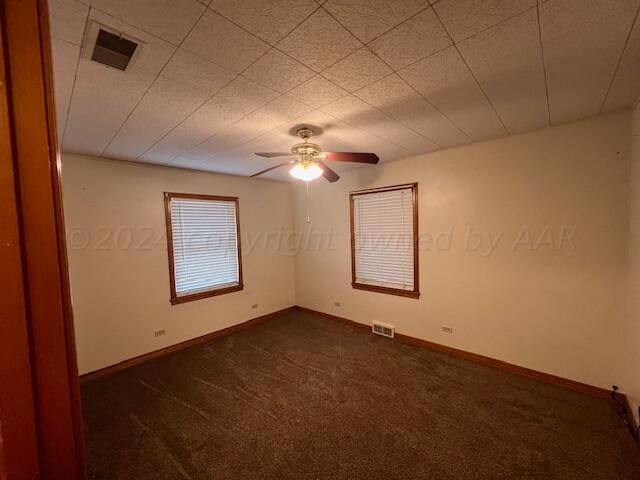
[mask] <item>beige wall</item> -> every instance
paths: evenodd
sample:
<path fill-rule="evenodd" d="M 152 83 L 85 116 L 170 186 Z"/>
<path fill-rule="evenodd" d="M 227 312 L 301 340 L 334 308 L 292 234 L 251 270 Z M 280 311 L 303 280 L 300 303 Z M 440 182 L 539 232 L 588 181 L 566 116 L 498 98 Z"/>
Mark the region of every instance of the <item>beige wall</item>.
<path fill-rule="evenodd" d="M 637 419 L 640 402 L 640 349 L 639 345 L 640 337 L 640 103 L 633 112 L 632 143 L 632 152 L 630 182 L 631 186 L 630 193 L 630 215 L 629 254 L 629 294 L 628 341 L 627 350 L 630 356 L 625 362 L 634 373 L 631 384 L 627 391 L 629 395 L 633 411 Z"/>
<path fill-rule="evenodd" d="M 399 332 L 606 388 L 614 382 L 640 399 L 640 387 L 633 366 L 640 366 L 640 355 L 632 342 L 640 333 L 637 319 L 640 309 L 640 253 L 633 248 L 640 236 L 640 221 L 633 223 L 640 208 L 640 187 L 629 192 L 631 113 L 619 113 L 532 133 L 439 152 L 345 173 L 337 184 L 315 182 L 310 185 L 311 224 L 306 224 L 307 202 L 303 186 L 287 184 L 158 167 L 131 164 L 65 154 L 63 158 L 63 182 L 71 280 L 80 371 L 84 373 L 296 304 L 368 323 L 377 319 L 396 325 Z M 162 194 L 165 190 L 240 196 L 245 291 L 176 306 L 169 305 L 169 285 Z M 350 286 L 348 191 L 415 181 L 419 182 L 421 247 L 420 260 L 421 299 L 417 300 L 354 290 Z M 626 316 L 625 297 L 630 263 L 630 313 Z M 635 150 L 634 171 L 640 171 L 639 149 Z M 453 335 L 441 332 L 442 324 L 454 327 Z M 163 328 L 167 334 L 156 338 L 154 332 Z M 636 111 L 636 146 L 640 122 Z M 301 249 L 294 261 L 291 247 Z M 299 237 L 287 236 L 295 228 Z M 640 176 L 634 174 L 632 188 Z"/>
<path fill-rule="evenodd" d="M 277 310 L 294 305 L 294 258 L 278 245 L 280 235 L 292 230 L 291 188 L 288 184 L 167 168 L 131 164 L 63 154 L 63 187 L 72 295 L 80 373 L 88 372 Z M 239 196 L 243 257 L 244 291 L 173 306 L 169 302 L 169 280 L 163 200 L 163 191 Z M 153 332 L 165 329 L 167 334 L 156 338 Z"/>
<path fill-rule="evenodd" d="M 306 224 L 305 192 L 301 186 L 295 187 L 295 228 L 301 233 L 312 229 L 316 235 L 334 233 L 333 243 L 327 248 L 309 248 L 301 252 L 296 261 L 296 300 L 299 305 L 348 318 L 367 324 L 376 319 L 395 325 L 398 332 L 605 388 L 616 382 L 624 388 L 638 372 L 619 362 L 622 348 L 628 255 L 629 205 L 628 183 L 631 120 L 629 112 L 604 116 L 541 131 L 434 153 L 346 173 L 338 183 L 315 182 L 311 189 L 311 224 Z M 350 268 L 348 191 L 419 181 L 419 223 L 424 242 L 420 254 L 421 298 L 417 300 L 351 289 Z M 452 232 L 450 249 L 444 235 L 439 236 L 442 249 L 428 245 L 426 236 L 436 237 L 442 232 Z M 483 244 L 477 251 L 477 237 L 465 248 L 467 227 L 484 236 Z M 442 324 L 453 326 L 454 334 L 442 333 Z M 497 245 L 491 254 L 488 240 L 497 241 Z M 558 242 L 564 226 L 565 242 Z M 552 233 L 554 245 L 543 234 Z M 575 229 L 575 238 L 569 242 L 571 229 Z M 523 242 L 515 249 L 519 237 Z"/>

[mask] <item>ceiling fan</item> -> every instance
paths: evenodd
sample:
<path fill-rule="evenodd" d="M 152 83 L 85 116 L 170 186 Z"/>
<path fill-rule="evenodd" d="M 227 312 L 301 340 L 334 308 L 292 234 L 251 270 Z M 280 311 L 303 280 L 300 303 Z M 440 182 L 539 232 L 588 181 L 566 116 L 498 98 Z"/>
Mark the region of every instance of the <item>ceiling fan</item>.
<path fill-rule="evenodd" d="M 307 142 L 314 132 L 309 127 L 302 127 L 297 130 L 297 134 L 303 142 L 293 145 L 290 153 L 273 152 L 275 153 L 264 152 L 254 153 L 258 156 L 270 158 L 288 158 L 291 160 L 266 169 L 250 176 L 255 177 L 267 172 L 286 165 L 293 164 L 289 172 L 295 178 L 306 181 L 310 181 L 322 176 L 330 182 L 335 182 L 340 178 L 337 173 L 327 166 L 323 161 L 341 161 L 372 164 L 378 164 L 379 158 L 376 154 L 370 153 L 332 152 L 323 152 L 318 144 Z"/>

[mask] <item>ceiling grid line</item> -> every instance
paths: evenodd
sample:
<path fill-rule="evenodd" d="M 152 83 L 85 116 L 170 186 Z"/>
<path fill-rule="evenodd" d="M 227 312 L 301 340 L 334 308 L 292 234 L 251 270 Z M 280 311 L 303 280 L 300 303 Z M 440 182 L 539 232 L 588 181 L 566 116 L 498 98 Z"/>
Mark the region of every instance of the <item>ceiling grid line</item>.
<path fill-rule="evenodd" d="M 74 73 L 74 77 L 68 104 L 66 108 L 65 122 L 59 142 L 61 147 L 63 143 L 69 121 L 69 115 L 71 108 L 71 100 L 76 87 L 76 85 L 80 63 L 82 56 L 82 45 L 80 45 L 80 49 L 78 58 L 75 66 Z M 87 14 L 85 18 L 83 32 L 82 37 L 83 42 L 87 31 L 88 25 L 88 21 L 91 10 L 91 6 L 87 10 Z M 76 45 L 63 39 L 58 39 L 74 45 Z"/>
<path fill-rule="evenodd" d="M 540 19 L 540 5 L 539 0 L 536 4 L 536 11 L 538 27 L 538 35 L 542 58 L 542 65 L 545 83 L 545 91 L 547 110 L 548 121 L 548 125 L 552 126 L 551 112 L 549 98 L 549 91 L 548 80 L 544 50 L 544 43 L 542 39 L 542 31 Z"/>
<path fill-rule="evenodd" d="M 368 45 L 381 37 L 395 29 L 405 23 L 406 23 L 430 8 L 432 8 L 431 4 L 427 5 L 427 6 L 395 25 L 379 34 L 367 42 L 362 42 L 366 45 Z"/>
<path fill-rule="evenodd" d="M 284 35 L 277 42 L 273 43 L 262 38 L 258 36 L 233 20 L 229 18 L 219 11 L 208 5 L 207 8 L 208 9 L 215 13 L 234 25 L 251 35 L 258 38 L 270 46 L 275 48 L 280 41 L 285 38 L 301 25 L 321 8 L 322 8 L 321 4 L 318 4 L 315 9 L 302 19 L 301 21 L 296 24 Z M 288 56 L 285 52 L 281 52 Z M 279 49 L 276 50 L 280 51 Z"/>
<path fill-rule="evenodd" d="M 495 114 L 500 122 L 506 134 L 510 134 L 510 132 L 487 93 L 485 89 L 482 85 L 469 65 L 466 58 L 464 56 L 447 28 L 442 21 L 436 9 L 434 10 L 436 17 L 451 40 L 454 48 L 461 59 L 474 80 L 478 87 L 493 110 Z"/>
<path fill-rule="evenodd" d="M 101 152 L 100 157 L 102 157 L 122 130 L 137 108 L 141 103 L 161 75 L 162 72 L 173 58 L 179 50 L 180 46 L 192 31 L 207 11 L 206 7 L 184 36 L 182 40 L 169 57 L 148 87 L 146 89 L 134 106 L 129 112 L 121 125 Z"/>
<path fill-rule="evenodd" d="M 242 75 L 245 72 L 274 49 L 295 61 L 297 60 L 265 41 L 271 47 L 262 55 L 248 65 L 232 79 L 220 88 L 188 116 L 176 125 L 150 146 L 140 155 L 136 158 L 142 157 L 170 134 L 184 123 L 193 115 L 201 109 L 205 104 L 216 96 L 220 92 L 239 77 L 246 78 Z M 172 162 L 177 158 L 186 153 L 198 147 L 207 141 L 241 121 L 253 113 L 261 109 L 265 105 L 262 105 L 251 111 L 223 129 L 206 138 L 196 145 L 171 158 L 168 163 Z M 288 35 L 297 28 L 322 7 L 319 4 L 314 10 L 291 29 L 287 34 Z M 285 95 L 296 86 L 281 94 L 272 100 L 272 102 Z M 217 11 L 207 6 L 204 13 L 209 10 L 219 15 Z M 234 25 L 242 28 L 234 22 L 221 15 L 221 16 Z M 200 17 L 192 27 L 192 31 L 200 20 Z M 211 61 L 198 55 L 195 55 L 204 60 Z M 246 32 L 257 38 L 252 32 Z M 271 89 L 271 88 L 261 84 L 261 86 Z M 216 65 L 221 66 L 214 62 L 210 62 Z M 253 82 L 253 80 L 247 79 L 248 80 Z M 187 38 L 188 34 L 184 36 Z M 190 51 L 188 53 L 194 53 Z"/>
<path fill-rule="evenodd" d="M 444 146 L 420 132 L 415 129 L 401 120 L 395 118 L 389 115 L 374 105 L 373 105 L 366 100 L 356 95 L 357 98 L 366 104 L 373 109 L 384 115 L 388 118 L 402 125 L 406 128 L 428 140 L 435 144 L 440 148 L 444 148 Z M 380 78 L 366 84 L 361 87 L 354 92 L 349 94 L 351 95 L 368 87 L 376 83 L 395 75 L 403 81 L 396 71 L 391 71 L 391 73 L 387 74 Z M 376 54 L 370 50 L 368 50 L 374 55 Z M 380 60 L 387 64 L 381 58 Z M 428 103 L 435 108 L 430 102 Z M 369 47 L 366 45 L 364 46 L 367 48 Z M 379 57 L 376 55 L 377 59 Z M 425 99 L 427 102 L 429 101 Z"/>
<path fill-rule="evenodd" d="M 113 6 L 106 0 L 56 0 L 53 10 L 54 66 L 61 150 L 104 157 L 111 155 L 122 160 L 245 175 L 262 162 L 250 154 L 269 145 L 283 149 L 295 124 L 316 125 L 328 150 L 343 151 L 366 146 L 387 161 L 521 132 L 558 124 L 560 118 L 579 119 L 590 109 L 597 113 L 640 106 L 640 84 L 636 81 L 637 35 L 640 19 L 640 1 L 594 0 L 587 10 L 566 0 L 529 1 L 473 0 L 411 1 L 397 10 L 390 0 L 362 4 L 360 0 L 286 0 L 243 0 L 235 5 L 222 1 L 171 0 L 171 7 L 135 0 L 117 0 Z M 83 49 L 87 30 L 94 20 L 119 26 L 119 30 L 145 40 L 140 66 L 124 77 L 93 64 Z M 603 31 L 594 39 L 584 25 L 598 21 L 599 14 L 587 14 L 592 7 L 603 15 Z"/>
<path fill-rule="evenodd" d="M 481 30 L 468 36 L 462 38 L 457 42 L 449 35 L 452 44 L 437 50 L 423 57 L 421 57 L 408 63 L 398 70 L 408 68 L 420 62 L 440 53 L 454 45 L 458 44 L 473 38 L 482 34 L 529 11 L 538 7 L 534 6 L 535 7 L 530 7 L 522 11 Z M 434 2 L 431 6 L 422 11 L 427 10 L 432 7 L 435 15 L 437 10 L 432 6 L 438 3 Z M 404 22 L 403 22 L 394 27 L 395 28 L 401 26 Z M 441 24 L 443 24 L 441 20 L 438 18 Z"/>
<path fill-rule="evenodd" d="M 420 92 L 411 85 L 400 75 L 398 76 L 404 84 L 427 102 L 432 107 L 445 118 L 463 135 L 469 140 L 473 139 L 465 132 L 447 115 Z M 369 51 L 373 55 L 381 61 L 391 69 L 392 73 L 388 75 L 397 74 L 398 71 L 390 65 L 375 52 L 366 44 L 365 46 Z M 433 53 L 433 54 L 411 63 L 410 66 L 420 61 L 430 57 L 451 47 L 450 45 Z M 379 111 L 376 107 L 363 100 L 368 105 Z M 332 16 L 343 28 L 348 29 Z M 395 28 L 403 24 L 405 22 L 400 22 Z M 427 7 L 421 11 L 423 11 L 433 7 Z M 420 132 L 415 132 L 425 138 Z M 409 65 L 401 67 L 406 69 Z M 328 11 L 329 15 L 331 15 Z M 431 140 L 427 138 L 427 140 Z"/>
<path fill-rule="evenodd" d="M 281 125 L 260 134 L 255 137 L 250 138 L 243 142 L 239 144 L 234 146 L 230 151 L 232 151 L 260 138 L 269 136 L 279 129 L 282 125 Z M 228 152 L 219 152 L 210 157 L 209 157 L 199 163 L 201 164 L 225 155 Z M 288 121 L 283 123 L 283 125 L 292 123 L 296 123 L 300 119 L 306 116 L 309 113 L 305 113 Z M 318 109 L 314 109 L 311 113 L 316 113 L 318 112 L 328 116 L 334 117 L 325 113 Z"/>
<path fill-rule="evenodd" d="M 360 127 L 351 124 L 333 115 L 323 111 L 320 109 L 315 109 L 314 112 L 318 112 L 335 120 L 339 123 L 343 123 L 355 129 L 366 133 L 382 141 L 406 151 L 411 152 L 406 147 L 395 143 L 387 139 L 381 137 Z M 264 136 L 271 134 L 280 127 L 277 127 L 267 132 L 265 132 L 240 144 L 234 147 L 234 149 L 239 147 Z M 201 162 L 202 163 L 216 158 L 225 154 L 225 152 L 220 152 L 211 157 L 208 158 Z M 284 123 L 293 123 L 300 118 L 304 117 L 306 114 L 302 115 Z"/>
<path fill-rule="evenodd" d="M 332 67 L 340 62 L 352 54 L 354 52 L 349 52 L 349 53 L 339 58 L 319 71 L 312 67 L 306 64 L 302 60 L 295 60 L 311 70 L 318 75 Z M 292 58 L 291 56 L 287 54 L 279 48 L 277 43 L 273 48 L 282 53 L 283 53 L 289 57 Z M 353 51 L 356 51 L 363 47 L 361 46 L 366 46 L 355 36 L 353 37 L 362 45 L 357 49 Z M 321 9 L 326 11 L 322 6 L 317 9 Z M 354 35 L 350 32 L 349 32 L 352 36 Z"/>
<path fill-rule="evenodd" d="M 187 153 L 196 149 L 200 146 L 221 133 L 226 131 L 240 122 L 247 117 L 263 108 L 265 105 L 261 105 L 251 110 L 234 122 L 228 125 L 221 130 L 211 135 L 192 147 L 176 155 L 169 160 L 168 163 L 172 162 L 179 157 Z M 159 142 L 182 124 L 192 115 L 196 113 L 202 106 L 217 95 L 222 90 L 236 79 L 242 76 L 242 73 L 249 68 L 275 47 L 273 47 L 268 51 L 249 65 L 231 81 L 226 84 L 207 100 L 190 115 L 168 132 L 148 149 L 141 155 L 143 155 L 153 148 Z M 289 96 L 284 93 L 271 100 L 274 101 L 284 96 Z M 269 130 L 271 132 L 279 127 Z M 248 140 L 249 141 L 259 137 L 255 137 Z M 266 114 L 266 115 L 270 116 L 272 115 Z"/>
<path fill-rule="evenodd" d="M 603 113 L 605 105 L 610 93 L 616 78 L 632 34 L 640 13 L 640 2 L 637 8 L 633 22 L 632 22 L 628 33 L 625 39 L 625 42 L 619 56 L 616 66 L 614 70 L 606 92 L 602 101 L 599 111 L 599 113 Z"/>
<path fill-rule="evenodd" d="M 119 17 L 117 17 L 117 20 L 137 30 L 141 31 L 150 36 L 158 40 L 169 44 L 177 48 L 180 44 L 176 44 L 171 41 L 161 37 L 127 21 Z M 103 14 L 110 17 L 116 18 L 113 14 L 92 5 L 89 5 L 90 9 Z"/>
<path fill-rule="evenodd" d="M 209 101 L 218 95 L 218 93 L 228 86 L 240 77 L 245 78 L 241 74 L 262 58 L 266 54 L 274 48 L 272 47 L 263 55 L 250 64 L 232 79 L 221 87 L 212 95 L 208 98 L 188 116 L 167 132 L 139 156 L 143 156 L 175 130 L 188 120 L 191 116 L 195 114 Z M 167 162 L 170 163 L 182 155 L 195 149 L 210 139 L 222 132 L 225 131 L 255 112 L 261 109 L 265 105 L 262 105 L 251 110 L 234 122 L 228 125 L 223 129 L 211 135 L 192 147 L 176 155 Z M 273 100 L 275 100 L 283 95 L 281 94 Z"/>
<path fill-rule="evenodd" d="M 395 122 L 400 124 L 425 139 L 441 147 L 438 143 L 419 132 L 390 116 L 376 107 L 364 100 L 359 99 L 368 105 L 374 110 Z M 438 108 L 434 105 L 425 97 L 421 93 L 414 89 L 411 85 L 407 84 L 414 92 L 420 96 L 449 121 L 464 135 L 471 139 L 468 135 L 453 122 Z M 375 52 L 371 50 L 368 44 L 364 44 L 364 48 L 367 48 L 368 51 L 391 69 L 392 73 L 382 78 L 385 78 L 393 74 L 397 74 L 397 70 L 390 65 Z M 351 31 L 337 19 L 332 14 L 322 7 L 334 20 L 353 35 Z M 371 134 L 373 133 L 365 129 L 361 129 Z M 398 24 L 395 28 L 404 23 L 404 21 Z M 405 84 L 407 82 L 398 75 Z M 421 11 L 423 11 L 432 7 L 427 7 Z M 375 81 L 381 80 L 379 79 Z"/>

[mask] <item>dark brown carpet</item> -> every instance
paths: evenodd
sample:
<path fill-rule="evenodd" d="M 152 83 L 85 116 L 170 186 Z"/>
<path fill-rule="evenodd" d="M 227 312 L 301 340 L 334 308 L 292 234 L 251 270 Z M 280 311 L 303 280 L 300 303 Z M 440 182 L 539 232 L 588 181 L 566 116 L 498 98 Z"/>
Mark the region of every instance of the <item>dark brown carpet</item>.
<path fill-rule="evenodd" d="M 632 439 L 609 402 L 416 347 L 404 345 L 340 323 L 297 312 L 184 351 L 166 356 L 84 385 L 83 394 L 89 474 L 90 479 L 243 479 L 482 479 L 493 480 L 554 479 L 607 480 L 640 478 L 639 456 Z"/>

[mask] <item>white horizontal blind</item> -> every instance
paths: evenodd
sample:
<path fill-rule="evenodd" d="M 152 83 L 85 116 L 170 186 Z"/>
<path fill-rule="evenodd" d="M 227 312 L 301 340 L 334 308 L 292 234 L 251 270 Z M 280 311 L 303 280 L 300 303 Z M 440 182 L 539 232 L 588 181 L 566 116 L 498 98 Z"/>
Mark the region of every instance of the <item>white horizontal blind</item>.
<path fill-rule="evenodd" d="M 238 248 L 236 206 L 235 201 L 221 200 L 211 200 L 173 197 L 170 201 L 173 250 L 175 290 L 178 297 L 239 284 Z"/>
<path fill-rule="evenodd" d="M 410 291 L 414 290 L 414 271 L 413 210 L 412 187 L 402 189 L 359 194 L 352 197 L 354 202 L 355 268 L 356 283 L 400 289 Z"/>

